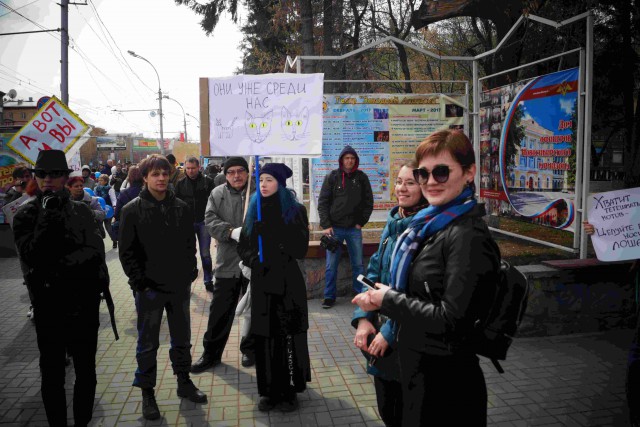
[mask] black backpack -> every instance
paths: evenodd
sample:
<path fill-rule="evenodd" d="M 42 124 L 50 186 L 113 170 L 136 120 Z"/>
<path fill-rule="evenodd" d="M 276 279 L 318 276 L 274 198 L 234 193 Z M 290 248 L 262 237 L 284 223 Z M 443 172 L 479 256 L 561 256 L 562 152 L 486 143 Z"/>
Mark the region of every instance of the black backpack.
<path fill-rule="evenodd" d="M 476 334 L 473 340 L 473 347 L 476 353 L 489 359 L 500 374 L 505 372 L 498 361 L 506 359 L 507 352 L 516 334 L 527 307 L 529 288 L 526 277 L 515 268 L 511 267 L 508 262 L 501 260 L 500 277 L 495 296 L 490 312 L 484 321 L 476 320 Z"/>

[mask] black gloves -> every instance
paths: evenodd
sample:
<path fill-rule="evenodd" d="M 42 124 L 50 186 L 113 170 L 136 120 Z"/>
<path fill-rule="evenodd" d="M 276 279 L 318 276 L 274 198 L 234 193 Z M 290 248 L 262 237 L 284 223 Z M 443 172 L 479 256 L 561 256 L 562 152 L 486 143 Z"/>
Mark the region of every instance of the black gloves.
<path fill-rule="evenodd" d="M 46 210 L 55 210 L 59 209 L 62 204 L 62 200 L 59 196 L 54 193 L 50 191 L 46 191 L 43 195 L 42 200 L 42 207 Z"/>

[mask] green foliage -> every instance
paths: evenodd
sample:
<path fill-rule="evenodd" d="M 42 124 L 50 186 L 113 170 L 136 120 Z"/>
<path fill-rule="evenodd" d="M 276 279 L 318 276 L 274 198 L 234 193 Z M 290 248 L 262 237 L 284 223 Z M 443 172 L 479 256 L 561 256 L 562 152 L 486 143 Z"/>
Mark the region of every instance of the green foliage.
<path fill-rule="evenodd" d="M 518 104 L 514 112 L 512 120 L 510 121 L 505 148 L 505 157 L 506 167 L 509 172 L 513 169 L 515 158 L 522 141 L 525 137 L 525 126 L 522 122 L 524 115 L 524 109 L 522 104 Z"/>

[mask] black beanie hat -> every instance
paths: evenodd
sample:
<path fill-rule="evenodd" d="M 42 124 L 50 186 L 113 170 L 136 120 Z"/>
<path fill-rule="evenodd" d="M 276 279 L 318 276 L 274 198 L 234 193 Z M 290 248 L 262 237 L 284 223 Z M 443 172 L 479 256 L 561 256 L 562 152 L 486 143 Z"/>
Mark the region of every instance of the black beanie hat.
<path fill-rule="evenodd" d="M 284 187 L 286 187 L 286 179 L 292 176 L 293 174 L 292 170 L 284 164 L 280 163 L 267 163 L 262 167 L 260 171 L 260 176 L 264 173 L 268 174 L 274 177 L 278 182 L 278 183 Z"/>
<path fill-rule="evenodd" d="M 223 168 L 223 172 L 226 176 L 228 168 L 235 166 L 240 166 L 244 167 L 247 172 L 249 169 L 247 161 L 242 157 L 231 157 L 225 161 Z"/>

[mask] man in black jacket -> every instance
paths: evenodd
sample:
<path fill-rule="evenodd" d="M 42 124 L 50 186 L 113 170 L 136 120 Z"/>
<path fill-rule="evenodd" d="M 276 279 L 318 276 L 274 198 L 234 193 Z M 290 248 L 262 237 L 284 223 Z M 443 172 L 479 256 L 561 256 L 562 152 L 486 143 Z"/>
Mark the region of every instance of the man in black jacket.
<path fill-rule="evenodd" d="M 41 393 L 48 421 L 51 426 L 67 426 L 67 406 L 65 392 L 65 362 L 67 349 L 73 358 L 76 377 L 74 389 L 73 412 L 76 426 L 85 426 L 91 421 L 97 380 L 96 375 L 95 358 L 98 337 L 100 292 L 108 282 L 108 273 L 106 269 L 104 246 L 92 212 L 86 204 L 70 200 L 70 195 L 65 185 L 70 173 L 64 153 L 59 150 L 46 150 L 39 153 L 34 169 L 38 190 L 35 198 L 24 205 L 14 217 L 13 228 L 15 241 L 21 261 L 25 267 L 25 280 L 33 297 L 33 305 L 38 314 L 35 319 L 38 346 L 40 353 Z"/>
<path fill-rule="evenodd" d="M 209 196 L 214 187 L 214 183 L 212 178 L 205 176 L 198 170 L 200 166 L 199 161 L 196 157 L 189 157 L 185 163 L 186 177 L 178 182 L 175 186 L 176 196 L 185 202 L 191 207 L 194 217 L 194 221 L 193 228 L 198 241 L 200 256 L 203 270 L 205 289 L 210 292 L 213 292 L 213 284 L 212 261 L 210 249 L 211 243 L 211 237 L 205 227 L 204 215 Z"/>
<path fill-rule="evenodd" d="M 142 410 L 144 418 L 152 420 L 161 417 L 154 395 L 157 371 L 157 353 L 162 316 L 165 309 L 169 326 L 171 346 L 169 353 L 174 373 L 178 379 L 178 396 L 187 398 L 196 403 L 205 403 L 208 397 L 195 387 L 189 376 L 191 362 L 190 297 L 190 284 L 197 275 L 192 213 L 187 204 L 176 197 L 172 190 L 168 189 L 171 166 L 165 157 L 153 154 L 139 165 L 145 184 L 139 196 L 122 208 L 119 239 L 120 243 L 119 257 L 131 287 L 134 291 L 137 314 L 138 342 L 136 352 L 137 368 L 133 385 L 141 388 L 143 397 Z"/>
<path fill-rule="evenodd" d="M 329 173 L 325 178 L 318 199 L 318 210 L 321 226 L 325 235 L 335 238 L 340 244 L 336 250 L 326 252 L 326 266 L 324 298 L 322 307 L 326 309 L 334 306 L 337 292 L 336 287 L 337 273 L 339 261 L 341 257 L 341 243 L 346 240 L 353 276 L 353 289 L 355 293 L 360 293 L 361 286 L 357 281 L 357 276 L 363 273 L 362 233 L 361 229 L 368 221 L 373 209 L 373 198 L 372 189 L 367 175 L 358 169 L 359 163 L 359 158 L 356 152 L 351 146 L 346 145 L 339 156 L 339 168 Z"/>

